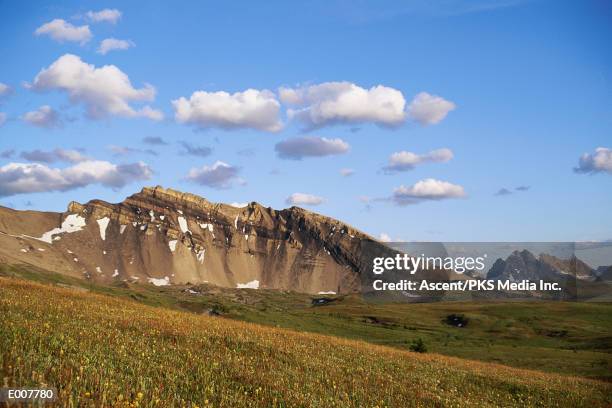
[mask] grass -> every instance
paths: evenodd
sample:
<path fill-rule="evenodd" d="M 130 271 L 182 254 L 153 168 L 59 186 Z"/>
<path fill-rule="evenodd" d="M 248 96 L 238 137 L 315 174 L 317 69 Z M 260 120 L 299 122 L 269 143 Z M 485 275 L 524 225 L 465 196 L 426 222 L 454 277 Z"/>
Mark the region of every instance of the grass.
<path fill-rule="evenodd" d="M 423 340 L 429 352 L 451 356 L 555 373 L 612 381 L 612 303 L 482 301 L 478 302 L 449 302 L 410 304 L 378 304 L 367 302 L 356 296 L 342 297 L 327 305 L 312 307 L 312 296 L 296 293 L 265 290 L 222 289 L 204 285 L 192 288 L 201 292 L 196 295 L 183 292 L 185 288 L 167 287 L 156 287 L 146 284 L 121 284 L 113 286 L 96 285 L 86 281 L 21 266 L 0 266 L 0 275 L 18 277 L 56 285 L 83 288 L 89 291 L 134 300 L 149 305 L 202 314 L 212 309 L 221 312 L 223 317 L 276 327 L 335 336 L 408 350 L 419 338 Z M 469 322 L 465 327 L 458 328 L 446 323 L 447 317 L 454 314 L 466 317 Z"/>
<path fill-rule="evenodd" d="M 507 406 L 586 407 L 609 406 L 612 402 L 612 386 L 608 383 L 460 359 L 434 354 L 423 354 L 357 341 L 309 333 L 305 333 L 145 305 L 131 300 L 11 278 L 0 278 L 0 375 L 10 386 L 51 385 L 59 388 L 60 406 L 90 406 L 281 407 L 306 406 L 366 407 Z"/>

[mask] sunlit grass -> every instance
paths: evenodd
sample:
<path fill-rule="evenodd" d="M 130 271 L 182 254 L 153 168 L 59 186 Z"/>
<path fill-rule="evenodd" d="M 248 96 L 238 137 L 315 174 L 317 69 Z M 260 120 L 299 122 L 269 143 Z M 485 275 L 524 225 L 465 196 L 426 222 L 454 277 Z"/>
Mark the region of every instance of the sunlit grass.
<path fill-rule="evenodd" d="M 272 328 L 230 320 L 156 308 L 117 298 L 53 287 L 15 279 L 0 278 L 0 374 L 11 386 L 48 385 L 59 388 L 61 406 L 104 406 L 271 407 L 278 406 L 399 407 L 424 406 L 606 406 L 612 403 L 610 385 L 606 383 L 523 370 L 435 355 L 413 353 L 362 342 Z"/>

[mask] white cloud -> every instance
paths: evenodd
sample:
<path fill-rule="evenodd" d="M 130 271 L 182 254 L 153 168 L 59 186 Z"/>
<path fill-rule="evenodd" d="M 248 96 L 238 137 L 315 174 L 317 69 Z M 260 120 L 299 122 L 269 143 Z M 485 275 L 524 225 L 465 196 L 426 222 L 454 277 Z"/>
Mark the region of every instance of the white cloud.
<path fill-rule="evenodd" d="M 325 199 L 321 197 L 315 195 L 303 193 L 292 193 L 286 200 L 287 205 L 309 205 L 314 206 L 319 205 L 325 202 Z"/>
<path fill-rule="evenodd" d="M 12 88 L 9 86 L 5 84 L 0 82 L 0 97 L 3 97 L 8 95 L 12 92 Z"/>
<path fill-rule="evenodd" d="M 380 85 L 367 89 L 349 82 L 327 82 L 321 84 L 298 88 L 279 88 L 280 99 L 285 103 L 299 108 L 286 111 L 289 117 L 300 121 L 308 128 L 316 128 L 336 124 L 354 124 L 371 122 L 379 125 L 390 126 L 396 126 L 402 124 L 406 118 L 404 110 L 406 102 L 402 93 L 398 90 Z"/>
<path fill-rule="evenodd" d="M 274 94 L 266 90 L 247 89 L 243 92 L 237 92 L 232 94 L 222 91 L 215 92 L 197 91 L 193 93 L 189 99 L 182 97 L 172 101 L 175 111 L 175 118 L 179 123 L 195 125 L 200 128 L 208 128 L 217 127 L 225 129 L 231 129 L 250 128 L 264 131 L 277 132 L 283 127 L 279 118 L 280 104 Z"/>
<path fill-rule="evenodd" d="M 212 166 L 204 166 L 201 168 L 192 168 L 188 174 L 186 179 L 195 183 L 219 189 L 231 187 L 233 181 L 240 181 L 238 178 L 239 168 L 217 160 Z"/>
<path fill-rule="evenodd" d="M 79 26 L 75 26 L 68 22 L 62 19 L 55 19 L 50 22 L 44 24 L 35 30 L 35 35 L 48 35 L 53 39 L 59 42 L 69 41 L 70 42 L 78 42 L 81 44 L 87 43 L 92 37 L 92 35 L 88 25 Z"/>
<path fill-rule="evenodd" d="M 340 170 L 340 174 L 344 177 L 352 176 L 355 172 L 355 170 L 353 169 L 347 168 L 343 168 L 341 169 Z"/>
<path fill-rule="evenodd" d="M 47 68 L 41 70 L 29 87 L 36 91 L 60 90 L 67 93 L 72 103 L 84 103 L 88 117 L 98 119 L 113 115 L 125 117 L 144 117 L 154 120 L 160 120 L 164 117 L 162 113 L 147 106 L 137 110 L 130 106 L 131 101 L 152 101 L 155 97 L 155 88 L 148 84 L 139 89 L 133 87 L 127 75 L 114 65 L 106 65 L 96 69 L 94 65 L 83 62 L 77 55 L 65 54 L 54 62 Z"/>
<path fill-rule="evenodd" d="M 108 38 L 103 40 L 102 40 L 97 50 L 97 53 L 104 55 L 110 51 L 117 50 L 126 50 L 136 45 L 130 40 L 122 40 L 114 38 Z"/>
<path fill-rule="evenodd" d="M 58 113 L 52 108 L 48 105 L 43 105 L 36 110 L 25 113 L 22 117 L 24 121 L 32 125 L 37 127 L 50 129 L 60 127 L 62 123 Z"/>
<path fill-rule="evenodd" d="M 39 150 L 27 151 L 21 152 L 21 157 L 29 161 L 48 163 L 51 163 L 59 161 L 63 161 L 73 163 L 77 163 L 92 160 L 85 156 L 80 152 L 76 150 L 69 150 L 58 148 L 51 151 L 45 151 Z"/>
<path fill-rule="evenodd" d="M 97 23 L 98 22 L 108 22 L 112 24 L 116 24 L 119 19 L 120 19 L 122 15 L 121 11 L 114 9 L 104 9 L 96 12 L 92 11 L 88 11 L 86 14 L 86 17 L 89 21 Z"/>
<path fill-rule="evenodd" d="M 594 153 L 584 153 L 579 159 L 579 166 L 573 169 L 577 173 L 588 173 L 592 174 L 597 173 L 604 172 L 612 174 L 612 149 L 603 147 L 596 148 Z"/>
<path fill-rule="evenodd" d="M 347 153 L 350 147 L 348 143 L 339 138 L 331 139 L 309 136 L 288 139 L 280 142 L 275 145 L 275 150 L 280 158 L 285 159 L 300 160 L 305 157 L 318 157 L 342 154 Z"/>
<path fill-rule="evenodd" d="M 392 241 L 391 236 L 384 232 L 379 235 L 379 241 L 384 242 L 390 242 Z"/>
<path fill-rule="evenodd" d="M 456 108 L 455 104 L 439 96 L 433 95 L 426 92 L 421 92 L 415 96 L 408 107 L 407 111 L 410 118 L 418 122 L 422 125 L 430 125 L 439 123 L 446 117 L 448 113 Z"/>
<path fill-rule="evenodd" d="M 465 197 L 465 192 L 462 186 L 443 181 L 430 178 L 419 181 L 410 187 L 407 187 L 402 185 L 393 191 L 392 201 L 399 205 L 405 205 L 418 203 L 427 200 L 440 200 L 444 199 Z"/>
<path fill-rule="evenodd" d="M 385 172 L 390 173 L 415 169 L 415 166 L 423 163 L 442 162 L 449 162 L 453 157 L 453 152 L 447 148 L 442 148 L 440 149 L 434 150 L 422 155 L 406 151 L 394 152 L 389 159 L 389 165 L 383 168 Z"/>
<path fill-rule="evenodd" d="M 98 184 L 115 189 L 122 187 L 133 181 L 150 179 L 153 171 L 143 162 L 123 165 L 118 165 L 105 161 L 88 160 L 66 168 L 53 168 L 37 163 L 10 163 L 0 168 L 0 196 L 8 196 L 25 193 L 59 191 L 66 191 L 93 184 Z"/>
<path fill-rule="evenodd" d="M 6 113 L 2 112 L 0 112 L 0 127 L 3 126 L 6 121 L 7 117 Z"/>

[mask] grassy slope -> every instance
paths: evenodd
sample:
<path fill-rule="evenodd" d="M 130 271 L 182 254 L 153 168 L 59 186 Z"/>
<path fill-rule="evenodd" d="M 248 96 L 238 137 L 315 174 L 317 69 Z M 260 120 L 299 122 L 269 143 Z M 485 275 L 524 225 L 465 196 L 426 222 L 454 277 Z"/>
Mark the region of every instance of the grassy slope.
<path fill-rule="evenodd" d="M 365 302 L 357 297 L 349 297 L 325 306 L 311 308 L 311 297 L 301 294 L 273 291 L 234 290 L 202 287 L 202 295 L 187 294 L 174 287 L 159 288 L 145 284 L 116 287 L 101 286 L 56 274 L 19 267 L 0 266 L 0 275 L 10 275 L 50 283 L 85 287 L 95 292 L 134 299 L 146 304 L 201 313 L 209 309 L 219 310 L 227 317 L 256 323 L 361 340 L 406 350 L 414 339 L 422 338 L 431 352 L 464 358 L 504 364 L 516 367 L 608 380 L 612 380 L 612 303 L 539 302 L 445 302 L 429 304 L 394 304 L 379 305 Z M 443 323 L 444 317 L 452 313 L 463 313 L 471 319 L 466 328 L 451 327 Z"/>
<path fill-rule="evenodd" d="M 59 386 L 62 406 L 126 405 L 135 402 L 140 406 L 180 406 L 353 406 L 357 407 L 376 406 L 605 406 L 611 403 L 612 386 L 606 383 L 464 360 L 438 355 L 423 355 L 357 341 L 304 333 L 147 306 L 133 301 L 15 279 L 0 278 L 0 377 L 7 377 L 10 385 L 32 385 L 42 383 Z"/>

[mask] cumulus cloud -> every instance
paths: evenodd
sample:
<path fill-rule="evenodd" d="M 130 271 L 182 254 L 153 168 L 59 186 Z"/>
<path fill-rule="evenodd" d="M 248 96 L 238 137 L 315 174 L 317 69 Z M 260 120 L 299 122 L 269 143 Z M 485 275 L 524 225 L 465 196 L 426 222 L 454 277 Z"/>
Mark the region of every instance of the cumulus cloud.
<path fill-rule="evenodd" d="M 285 103 L 296 107 L 287 110 L 289 118 L 302 122 L 306 128 L 312 129 L 335 124 L 348 124 L 371 123 L 386 126 L 397 126 L 405 121 L 405 106 L 406 102 L 402 93 L 398 90 L 380 85 L 367 89 L 349 82 L 328 82 L 320 84 L 298 88 L 279 88 L 280 99 Z"/>
<path fill-rule="evenodd" d="M 594 153 L 584 153 L 579 159 L 579 165 L 573 169 L 577 173 L 589 174 L 602 173 L 612 174 L 612 149 L 603 147 L 596 148 Z"/>
<path fill-rule="evenodd" d="M 298 137 L 279 142 L 275 146 L 275 150 L 279 158 L 295 160 L 300 160 L 305 157 L 318 157 L 342 154 L 348 152 L 350 147 L 348 143 L 338 138 L 332 139 L 310 136 Z"/>
<path fill-rule="evenodd" d="M 22 118 L 25 122 L 37 127 L 50 129 L 54 128 L 61 127 L 62 123 L 59 115 L 57 111 L 56 111 L 48 105 L 44 105 L 37 109 L 38 110 L 28 112 L 23 115 Z"/>
<path fill-rule="evenodd" d="M 143 143 L 151 145 L 156 145 L 160 146 L 169 144 L 163 139 L 164 138 L 158 137 L 147 136 L 142 139 Z"/>
<path fill-rule="evenodd" d="M 286 200 L 286 204 L 291 205 L 305 205 L 314 206 L 319 205 L 325 202 L 325 199 L 321 197 L 315 195 L 303 193 L 292 193 Z"/>
<path fill-rule="evenodd" d="M 19 194 L 39 192 L 66 191 L 94 184 L 98 184 L 115 189 L 118 189 L 134 181 L 150 179 L 152 171 L 146 164 L 141 162 L 137 163 L 118 165 L 105 161 L 87 160 L 66 168 L 54 168 L 38 163 L 10 163 L 0 168 L 0 197 L 4 197 Z"/>
<path fill-rule="evenodd" d="M 69 150 L 58 148 L 51 151 L 34 150 L 21 152 L 20 157 L 29 161 L 45 163 L 51 163 L 61 161 L 73 163 L 77 163 L 90 160 L 90 159 L 77 150 Z"/>
<path fill-rule="evenodd" d="M 67 41 L 72 42 L 79 42 L 81 45 L 87 43 L 92 37 L 92 35 L 88 25 L 79 26 L 75 26 L 68 22 L 62 19 L 55 19 L 50 22 L 44 24 L 36 29 L 35 34 L 38 36 L 43 35 L 47 35 L 56 41 L 61 42 Z"/>
<path fill-rule="evenodd" d="M 136 45 L 130 40 L 122 40 L 114 38 L 108 38 L 103 40 L 102 40 L 96 52 L 103 55 L 107 54 L 109 51 L 118 50 L 126 50 Z"/>
<path fill-rule="evenodd" d="M 190 124 L 202 129 L 216 127 L 224 129 L 235 129 L 248 128 L 273 132 L 281 130 L 282 124 L 279 117 L 280 105 L 274 94 L 266 90 L 247 89 L 243 92 L 230 93 L 222 91 L 215 92 L 197 91 L 193 93 L 189 99 L 182 97 L 172 101 L 175 112 L 175 119 L 181 124 Z"/>
<path fill-rule="evenodd" d="M 192 168 L 185 179 L 198 184 L 208 186 L 213 188 L 222 189 L 231 187 L 233 181 L 240 181 L 238 175 L 240 170 L 239 168 L 217 160 L 212 166 L 204 166 L 201 168 Z"/>
<path fill-rule="evenodd" d="M 12 88 L 6 84 L 0 82 L 0 98 L 10 95 L 12 92 Z"/>
<path fill-rule="evenodd" d="M 409 187 L 402 185 L 393 191 L 392 201 L 399 205 L 404 205 L 415 204 L 423 201 L 432 200 L 440 200 L 452 198 L 458 198 L 465 197 L 465 192 L 462 186 L 443 181 L 437 180 L 432 178 L 428 178 L 420 181 Z"/>
<path fill-rule="evenodd" d="M 190 155 L 200 157 L 207 157 L 212 153 L 212 149 L 210 147 L 193 145 L 189 143 L 183 141 L 181 144 L 183 148 L 182 154 Z"/>
<path fill-rule="evenodd" d="M 425 163 L 446 162 L 450 161 L 454 156 L 452 151 L 447 148 L 443 148 L 434 150 L 422 155 L 416 154 L 411 152 L 405 151 L 396 152 L 391 155 L 389 159 L 389 164 L 382 169 L 387 173 L 392 173 L 411 170 L 415 168 L 417 165 Z"/>
<path fill-rule="evenodd" d="M 414 97 L 407 109 L 408 116 L 422 125 L 432 125 L 441 122 L 448 114 L 448 113 L 456 108 L 455 104 L 439 96 L 433 95 L 426 92 L 421 92 Z"/>
<path fill-rule="evenodd" d="M 121 11 L 114 9 L 104 9 L 96 12 L 92 11 L 88 11 L 85 16 L 88 20 L 95 23 L 102 22 L 107 22 L 112 24 L 116 24 L 119 19 L 120 19 L 122 15 Z"/>
<path fill-rule="evenodd" d="M 384 242 L 390 242 L 392 241 L 391 236 L 384 232 L 379 235 L 379 241 Z"/>
<path fill-rule="evenodd" d="M 352 176 L 355 172 L 355 170 L 353 169 L 347 168 L 343 168 L 339 170 L 341 171 L 340 172 L 341 176 L 346 177 Z"/>
<path fill-rule="evenodd" d="M 47 68 L 41 70 L 29 86 L 33 90 L 41 92 L 53 90 L 59 90 L 67 93 L 71 102 L 84 104 L 88 117 L 98 119 L 114 115 L 125 117 L 144 117 L 155 120 L 160 120 L 164 117 L 162 113 L 147 106 L 137 110 L 130 106 L 130 102 L 151 101 L 155 99 L 155 88 L 148 84 L 139 89 L 133 87 L 127 75 L 114 65 L 107 65 L 97 68 L 93 65 L 83 62 L 77 55 L 65 54 L 59 58 Z"/>

